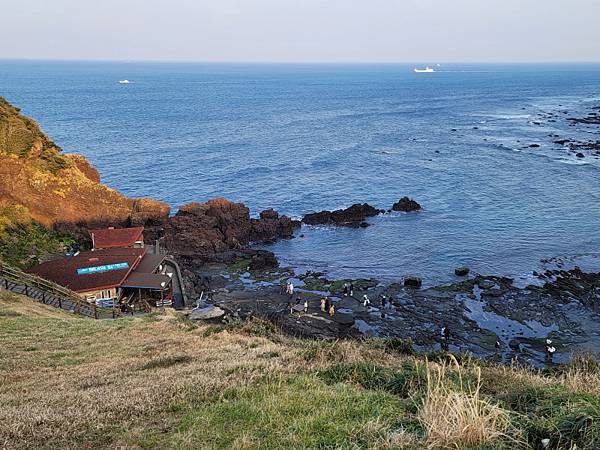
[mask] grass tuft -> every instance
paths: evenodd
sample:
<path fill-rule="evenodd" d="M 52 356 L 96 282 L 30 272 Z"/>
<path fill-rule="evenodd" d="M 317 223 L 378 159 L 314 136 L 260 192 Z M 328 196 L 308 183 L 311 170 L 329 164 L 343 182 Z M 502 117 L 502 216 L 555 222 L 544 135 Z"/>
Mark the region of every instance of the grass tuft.
<path fill-rule="evenodd" d="M 481 369 L 477 369 L 477 383 L 475 387 L 469 386 L 465 388 L 463 383 L 459 363 L 454 361 L 459 375 L 459 386 L 448 375 L 448 365 L 435 365 L 427 367 L 427 387 L 419 414 L 419 418 L 425 430 L 427 447 L 431 449 L 442 449 L 471 448 L 491 444 L 499 440 L 508 438 L 507 432 L 510 426 L 510 413 L 497 405 L 483 398 L 480 393 L 481 383 Z"/>

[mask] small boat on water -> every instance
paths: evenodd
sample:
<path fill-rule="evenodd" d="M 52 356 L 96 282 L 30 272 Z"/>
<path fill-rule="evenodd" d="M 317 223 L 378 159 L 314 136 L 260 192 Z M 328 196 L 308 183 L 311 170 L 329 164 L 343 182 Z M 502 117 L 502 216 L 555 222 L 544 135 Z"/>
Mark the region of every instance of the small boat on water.
<path fill-rule="evenodd" d="M 428 66 L 424 68 L 414 68 L 414 72 L 417 73 L 432 73 L 436 71 Z"/>
<path fill-rule="evenodd" d="M 130 80 L 126 79 L 122 80 L 119 80 L 118 83 L 121 84 L 128 84 L 133 83 Z"/>

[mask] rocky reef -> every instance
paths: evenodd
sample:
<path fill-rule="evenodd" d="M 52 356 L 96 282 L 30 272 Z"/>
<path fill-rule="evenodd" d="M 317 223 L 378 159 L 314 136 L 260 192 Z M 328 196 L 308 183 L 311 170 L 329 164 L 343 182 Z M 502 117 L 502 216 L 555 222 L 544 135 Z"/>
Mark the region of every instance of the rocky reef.
<path fill-rule="evenodd" d="M 366 203 L 361 204 L 355 204 L 345 209 L 340 209 L 333 211 L 324 210 L 324 211 L 308 214 L 303 217 L 302 222 L 309 225 L 331 225 L 353 227 L 355 228 L 369 226 L 365 222 L 366 218 L 375 216 L 385 211 L 376 208 Z"/>
<path fill-rule="evenodd" d="M 175 255 L 200 261 L 233 260 L 240 256 L 248 244 L 270 242 L 282 238 L 291 238 L 295 229 L 300 226 L 300 222 L 292 220 L 286 216 L 281 216 L 272 209 L 261 212 L 258 219 L 251 218 L 249 209 L 241 203 L 234 203 L 224 199 L 214 199 L 204 203 L 192 203 L 182 206 L 174 216 L 160 225 L 160 230 L 156 232 L 159 237 L 163 237 L 166 248 Z"/>
<path fill-rule="evenodd" d="M 394 211 L 405 212 L 409 212 L 418 211 L 422 209 L 421 205 L 416 201 L 405 196 L 403 197 L 397 202 L 393 204 L 392 209 Z"/>

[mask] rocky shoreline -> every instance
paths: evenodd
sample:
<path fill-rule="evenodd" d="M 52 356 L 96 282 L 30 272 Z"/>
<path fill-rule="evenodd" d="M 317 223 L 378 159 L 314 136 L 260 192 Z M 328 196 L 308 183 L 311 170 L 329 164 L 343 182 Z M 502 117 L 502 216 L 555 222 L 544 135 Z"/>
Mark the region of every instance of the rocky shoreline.
<path fill-rule="evenodd" d="M 585 273 L 577 268 L 569 270 L 550 270 L 535 276 L 538 283 L 523 288 L 514 286 L 511 278 L 475 274 L 453 284 L 421 289 L 404 286 L 403 282 L 383 284 L 375 280 L 329 280 L 321 273 L 296 274 L 289 268 L 254 270 L 250 259 L 230 265 L 208 265 L 201 270 L 202 290 L 212 293 L 207 304 L 214 305 L 225 312 L 225 317 L 240 319 L 260 317 L 276 324 L 284 333 L 297 338 L 322 339 L 354 339 L 374 336 L 399 338 L 411 343 L 418 351 L 438 351 L 442 349 L 441 327 L 450 329 L 449 350 L 507 364 L 515 361 L 529 365 L 539 366 L 568 361 L 574 354 L 600 350 L 600 273 Z M 331 299 L 336 309 L 334 317 L 320 310 L 320 299 L 325 296 Z M 557 351 L 552 361 L 546 359 L 545 351 L 546 339 L 551 339 Z M 289 279 L 296 285 L 294 296 L 284 294 L 282 287 Z M 343 287 L 345 283 L 354 283 L 353 295 L 344 296 Z M 370 305 L 364 306 L 364 294 L 370 299 Z M 305 301 L 309 304 L 306 314 L 301 308 Z"/>
<path fill-rule="evenodd" d="M 600 274 L 587 274 L 577 269 L 535 274 L 537 284 L 520 289 L 508 278 L 470 274 L 467 268 L 456 268 L 457 283 L 420 290 L 421 279 L 408 277 L 386 285 L 374 280 L 329 280 L 322 274 L 295 274 L 292 269 L 280 268 L 274 253 L 255 249 L 252 245 L 292 238 L 302 224 L 360 228 L 368 226 L 367 218 L 388 212 L 365 203 L 338 210 L 309 213 L 299 222 L 268 208 L 253 219 L 246 205 L 222 199 L 184 205 L 172 216 L 168 204 L 149 199 L 131 199 L 101 184 L 98 172 L 81 156 L 64 154 L 33 122 L 0 97 L 3 140 L 12 144 L 0 151 L 0 206 L 11 212 L 7 228 L 32 219 L 54 230 L 66 231 L 85 246 L 88 229 L 103 226 L 144 226 L 147 244 L 154 243 L 178 259 L 182 268 L 189 297 L 194 303 L 212 292 L 209 303 L 220 307 L 231 317 L 261 316 L 276 323 L 284 332 L 297 337 L 329 339 L 356 338 L 373 335 L 410 339 L 417 349 L 439 349 L 442 326 L 450 330 L 450 350 L 466 352 L 507 363 L 514 359 L 533 364 L 543 363 L 545 339 L 552 339 L 557 345 L 556 361 L 566 360 L 572 353 L 588 348 L 600 349 Z M 299 299 L 282 294 L 281 286 L 291 279 L 297 285 L 301 302 L 308 301 L 308 312 L 289 312 Z M 591 152 L 598 157 L 598 142 L 580 143 L 563 139 L 561 145 L 568 145 L 571 152 Z M 404 196 L 390 210 L 413 214 L 423 208 L 416 201 Z M 331 299 L 337 311 L 333 318 L 320 310 L 319 301 L 324 295 Z M 572 118 L 573 126 L 599 124 L 598 112 L 583 118 Z M 353 295 L 343 296 L 342 285 L 354 283 Z M 371 305 L 363 303 L 363 295 L 370 297 Z"/>

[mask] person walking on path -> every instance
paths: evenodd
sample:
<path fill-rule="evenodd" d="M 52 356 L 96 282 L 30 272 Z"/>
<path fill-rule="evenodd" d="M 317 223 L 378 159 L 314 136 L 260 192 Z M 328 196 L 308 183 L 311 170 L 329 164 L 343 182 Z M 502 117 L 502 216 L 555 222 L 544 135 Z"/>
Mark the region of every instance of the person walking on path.
<path fill-rule="evenodd" d="M 343 293 L 344 297 L 347 297 L 349 293 L 349 287 L 348 283 L 344 283 L 343 288 Z"/>
<path fill-rule="evenodd" d="M 352 282 L 349 285 L 349 292 L 351 297 L 354 297 L 354 286 Z"/>
<path fill-rule="evenodd" d="M 329 308 L 328 313 L 329 311 L 329 316 L 332 317 L 335 315 L 335 307 L 332 302 Z"/>
<path fill-rule="evenodd" d="M 306 314 L 308 311 L 308 300 L 305 300 L 304 303 L 304 313 Z"/>
<path fill-rule="evenodd" d="M 327 299 L 324 297 L 323 296 L 320 300 L 320 304 L 321 310 L 322 312 L 326 312 L 326 309 Z"/>

